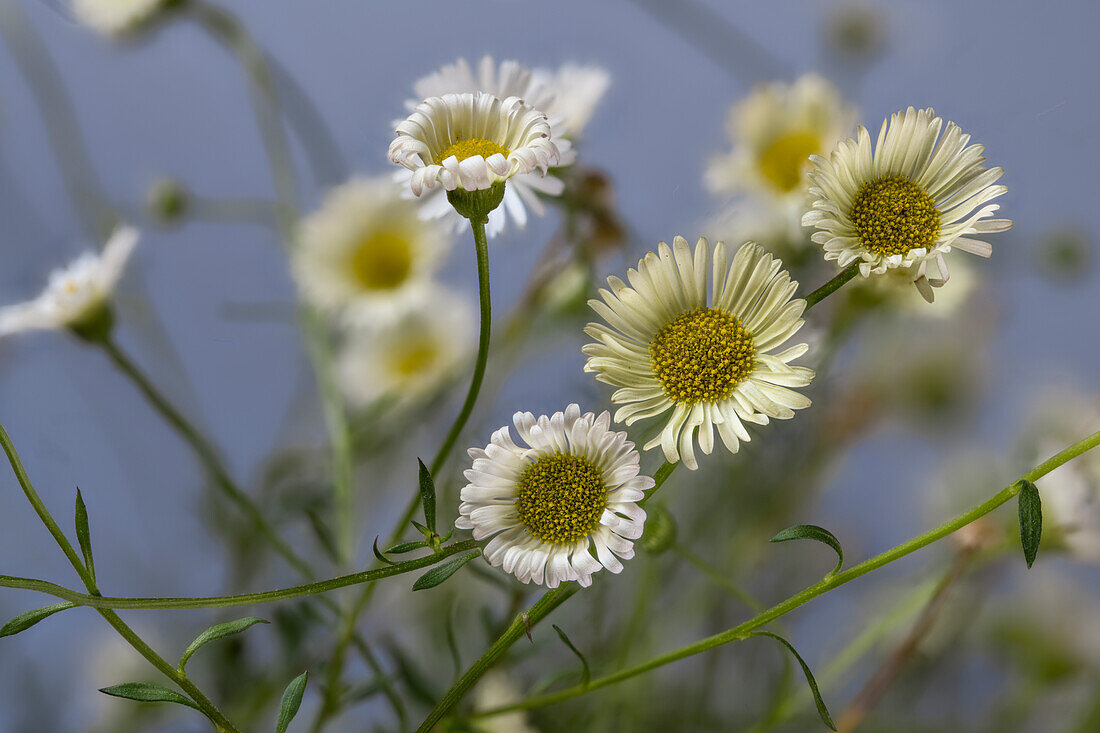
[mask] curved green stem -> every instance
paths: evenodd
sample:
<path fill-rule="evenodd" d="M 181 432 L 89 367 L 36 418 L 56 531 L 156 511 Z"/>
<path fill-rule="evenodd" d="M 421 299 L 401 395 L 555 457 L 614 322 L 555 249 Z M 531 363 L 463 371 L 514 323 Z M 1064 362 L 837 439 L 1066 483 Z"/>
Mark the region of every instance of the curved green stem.
<path fill-rule="evenodd" d="M 931 530 L 846 570 L 830 576 L 735 627 L 627 669 L 591 680 L 586 686 L 577 686 L 477 713 L 484 716 L 554 704 L 640 675 L 657 668 L 729 643 L 746 639 L 756 630 L 819 596 L 941 539 L 984 516 L 1013 498 L 1020 492 L 1022 480 L 1034 481 L 1084 452 L 1100 444 L 1099 431 L 1060 452 L 1021 477 L 1018 481 L 1006 487 L 985 502 Z"/>
<path fill-rule="evenodd" d="M 840 271 L 837 275 L 815 290 L 809 293 L 805 298 L 806 304 L 806 310 L 808 310 L 856 276 L 859 272 L 859 263 L 855 262 Z"/>
<path fill-rule="evenodd" d="M 184 691 L 219 730 L 228 733 L 239 733 L 239 729 L 235 727 L 204 693 L 180 671 L 168 662 L 147 644 L 111 609 L 101 607 L 96 610 L 118 633 L 125 640 L 149 662 Z M 91 595 L 84 596 L 92 601 L 99 598 L 96 582 L 76 551 L 59 527 L 32 484 L 6 430 L 0 424 L 0 442 L 16 477 L 27 499 L 62 551 L 66 556 Z"/>
<path fill-rule="evenodd" d="M 10 587 L 43 592 L 79 605 L 101 609 L 130 609 L 134 610 L 223 608 L 261 604 L 325 593 L 341 588 L 367 583 L 429 567 L 448 557 L 467 551 L 480 551 L 482 543 L 475 540 L 466 540 L 444 546 L 434 553 L 421 558 L 360 572 L 276 590 L 224 596 L 194 597 L 115 597 L 83 594 L 47 581 L 0 575 L 0 587 Z M 70 561 L 79 561 L 74 550 Z"/>

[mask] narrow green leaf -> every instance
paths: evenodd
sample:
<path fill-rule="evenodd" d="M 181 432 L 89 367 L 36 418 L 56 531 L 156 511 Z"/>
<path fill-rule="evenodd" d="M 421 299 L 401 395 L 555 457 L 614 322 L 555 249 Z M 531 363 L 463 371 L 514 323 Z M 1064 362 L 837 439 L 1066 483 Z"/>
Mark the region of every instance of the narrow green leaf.
<path fill-rule="evenodd" d="M 802 669 L 812 693 L 820 718 L 831 730 L 836 731 L 836 726 L 822 698 L 816 681 L 809 667 L 790 642 L 778 635 L 767 631 L 752 632 L 751 636 L 764 636 L 772 638 L 778 641 L 788 649 L 798 662 Z"/>
<path fill-rule="evenodd" d="M 1021 542 L 1024 555 L 1028 568 L 1032 567 L 1037 555 L 1041 540 L 1042 530 L 1042 515 L 1040 494 L 1036 486 L 1031 481 L 1023 480 L 1021 490 L 1018 496 L 1018 508 Z"/>
<path fill-rule="evenodd" d="M 85 566 L 94 582 L 96 576 L 91 546 L 88 513 L 80 491 L 78 487 L 75 502 L 75 521 L 76 533 L 83 557 Z"/>
<path fill-rule="evenodd" d="M 137 682 L 130 682 L 101 689 L 100 692 L 112 696 L 142 702 L 168 702 L 183 705 L 198 710 L 202 710 L 192 700 L 174 691 L 153 684 Z"/>
<path fill-rule="evenodd" d="M 22 613 L 7 622 L 0 630 L 0 638 L 17 634 L 31 627 L 55 613 L 72 608 L 75 604 L 66 601 Z"/>
<path fill-rule="evenodd" d="M 279 715 L 276 728 L 276 733 L 285 733 L 300 707 L 308 679 L 308 670 L 291 681 L 284 691 L 281 699 Z"/>
<path fill-rule="evenodd" d="M 397 564 L 385 557 L 385 556 L 378 548 L 378 537 L 376 537 L 372 547 L 375 557 L 382 562 L 389 565 L 394 565 Z"/>
<path fill-rule="evenodd" d="M 402 554 L 422 548 L 427 547 L 427 543 L 424 541 L 411 541 L 409 542 L 401 543 L 389 548 L 385 551 L 385 554 Z"/>
<path fill-rule="evenodd" d="M 269 623 L 266 619 L 255 617 L 246 617 L 237 620 L 216 624 L 206 629 L 195 638 L 184 652 L 180 659 L 178 667 L 182 673 L 188 660 L 203 646 L 213 641 L 242 632 L 254 625 L 261 623 L 265 624 Z"/>
<path fill-rule="evenodd" d="M 562 641 L 578 658 L 582 665 L 582 671 L 581 684 L 582 688 L 587 688 L 591 677 L 589 665 L 585 657 L 571 641 L 563 630 L 557 625 L 552 626 Z"/>
<path fill-rule="evenodd" d="M 475 550 L 447 561 L 434 567 L 417 579 L 413 586 L 413 591 L 422 590 L 434 587 L 442 583 L 468 562 L 480 556 L 480 551 Z"/>
<path fill-rule="evenodd" d="M 433 478 L 429 470 L 422 461 L 418 458 L 419 470 L 419 485 L 425 521 L 427 527 L 433 535 L 436 530 L 436 492 Z"/>
<path fill-rule="evenodd" d="M 783 530 L 771 538 L 770 542 L 781 542 L 800 539 L 811 539 L 826 544 L 836 552 L 838 559 L 834 568 L 828 575 L 833 575 L 840 571 L 843 565 L 843 550 L 840 542 L 831 532 L 817 525 L 796 525 Z"/>

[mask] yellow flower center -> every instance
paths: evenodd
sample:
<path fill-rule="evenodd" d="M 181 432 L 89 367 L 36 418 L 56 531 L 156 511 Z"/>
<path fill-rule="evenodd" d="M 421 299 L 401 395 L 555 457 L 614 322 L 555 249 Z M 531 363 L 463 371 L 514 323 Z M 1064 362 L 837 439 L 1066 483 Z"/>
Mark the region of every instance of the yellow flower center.
<path fill-rule="evenodd" d="M 894 175 L 864 183 L 858 191 L 851 209 L 850 216 L 859 238 L 861 246 L 870 251 L 886 256 L 906 253 L 915 248 L 932 248 L 940 231 L 940 216 L 931 197 L 918 185 L 904 176 Z"/>
<path fill-rule="evenodd" d="M 702 402 L 714 402 L 725 398 L 754 370 L 756 351 L 753 338 L 736 317 L 715 308 L 701 307 L 683 314 L 674 319 L 654 336 L 649 348 L 653 368 L 667 395 L 676 402 L 692 405 Z"/>
<path fill-rule="evenodd" d="M 766 146 L 759 156 L 758 163 L 761 173 L 770 183 L 783 192 L 793 191 L 801 184 L 803 172 L 809 162 L 809 156 L 820 151 L 821 145 L 819 137 L 813 133 L 802 131 L 793 131 L 778 137 Z"/>
<path fill-rule="evenodd" d="M 509 156 L 510 150 L 493 141 L 481 138 L 469 138 L 457 141 L 448 147 L 438 156 L 437 163 L 441 164 L 453 154 L 460 162 L 472 156 L 479 155 L 486 159 L 495 154 L 499 153 L 505 157 Z"/>
<path fill-rule="evenodd" d="M 397 288 L 406 281 L 412 268 L 412 249 L 408 237 L 402 233 L 390 230 L 373 230 L 364 234 L 353 253 L 350 264 L 354 277 L 365 290 L 391 290 Z"/>
<path fill-rule="evenodd" d="M 524 526 L 539 539 L 558 545 L 571 544 L 589 535 L 597 526 L 607 503 L 606 493 L 601 470 L 584 457 L 567 453 L 558 453 L 540 457 L 523 471 L 517 484 L 518 492 L 516 503 L 517 512 Z"/>
<path fill-rule="evenodd" d="M 436 362 L 440 354 L 440 350 L 437 344 L 425 338 L 425 339 L 415 341 L 395 351 L 392 355 L 391 365 L 394 372 L 402 377 L 411 377 L 429 370 Z"/>

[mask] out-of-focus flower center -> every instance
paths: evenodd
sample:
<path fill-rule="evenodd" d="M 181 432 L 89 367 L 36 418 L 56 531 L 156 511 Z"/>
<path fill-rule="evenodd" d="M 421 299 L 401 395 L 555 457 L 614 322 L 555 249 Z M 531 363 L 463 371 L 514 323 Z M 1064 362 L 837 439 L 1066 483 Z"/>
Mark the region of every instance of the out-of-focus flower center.
<path fill-rule="evenodd" d="M 801 183 L 803 172 L 809 163 L 809 156 L 820 151 L 821 147 L 820 137 L 812 133 L 803 131 L 793 131 L 776 138 L 763 149 L 759 156 L 758 165 L 763 176 L 778 189 L 784 192 L 794 191 Z"/>
<path fill-rule="evenodd" d="M 653 368 L 667 395 L 676 402 L 691 404 L 721 400 L 729 396 L 735 387 L 754 370 L 756 351 L 753 338 L 736 317 L 715 308 L 701 307 L 683 314 L 674 319 L 654 336 L 649 348 Z"/>
<path fill-rule="evenodd" d="M 398 287 L 406 281 L 412 268 L 412 248 L 407 237 L 397 231 L 387 230 L 371 230 L 363 235 L 352 256 L 350 265 L 355 278 L 366 290 L 391 290 Z"/>
<path fill-rule="evenodd" d="M 510 150 L 493 141 L 481 138 L 467 138 L 454 143 L 440 153 L 436 162 L 441 165 L 448 157 L 455 156 L 460 162 L 472 156 L 479 155 L 486 159 L 495 154 L 499 153 L 505 157 L 509 156 Z"/>
<path fill-rule="evenodd" d="M 392 359 L 391 364 L 394 372 L 403 377 L 412 377 L 427 371 L 437 362 L 440 352 L 438 344 L 427 338 L 421 338 L 414 341 L 395 350 L 391 355 Z"/>
<path fill-rule="evenodd" d="M 539 539 L 555 544 L 571 544 L 589 535 L 598 525 L 603 512 L 607 505 L 606 491 L 600 469 L 584 457 L 567 453 L 559 453 L 540 457 L 523 471 L 518 481 L 517 512 L 524 526 Z"/>
<path fill-rule="evenodd" d="M 940 231 L 940 217 L 932 199 L 920 186 L 903 176 L 887 176 L 862 185 L 855 197 L 850 216 L 859 237 L 861 246 L 870 251 L 886 256 L 906 253 L 915 248 L 932 248 Z"/>

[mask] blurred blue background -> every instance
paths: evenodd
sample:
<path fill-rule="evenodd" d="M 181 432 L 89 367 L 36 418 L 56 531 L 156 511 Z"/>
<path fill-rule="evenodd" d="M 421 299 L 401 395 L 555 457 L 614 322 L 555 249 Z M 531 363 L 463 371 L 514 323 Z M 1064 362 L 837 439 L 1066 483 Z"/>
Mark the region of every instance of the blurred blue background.
<path fill-rule="evenodd" d="M 1009 192 L 1000 202 L 1016 229 L 995 238 L 993 259 L 979 263 L 997 326 L 973 424 L 939 438 L 900 427 L 873 436 L 846 457 L 817 506 L 806 508 L 802 520 L 860 533 L 852 557 L 880 551 L 929 525 L 931 516 L 922 491 L 956 441 L 1011 453 L 1025 409 L 1041 385 L 1065 383 L 1095 389 L 1100 367 L 1100 270 L 1087 261 L 1076 277 L 1049 277 L 1042 266 L 1042 246 L 1056 231 L 1078 232 L 1091 243 L 1100 156 L 1100 80 L 1095 38 L 1100 6 L 1091 2 L 1004 3 L 993 0 L 876 3 L 867 5 L 883 22 L 881 52 L 862 67 L 829 53 L 826 26 L 850 2 L 705 2 L 745 36 L 716 44 L 709 31 L 675 29 L 652 11 L 658 2 L 401 2 L 242 0 L 231 4 L 253 35 L 308 94 L 332 131 L 347 170 L 361 174 L 389 173 L 385 152 L 413 80 L 460 56 L 494 55 L 544 67 L 575 59 L 608 67 L 614 83 L 584 134 L 581 159 L 612 176 L 621 212 L 642 247 L 681 233 L 692 239 L 720 203 L 706 193 L 700 180 L 707 155 L 727 149 L 726 110 L 757 82 L 817 70 L 839 83 L 869 127 L 906 105 L 931 106 L 983 142 L 992 165 L 1004 165 Z M 143 238 L 118 295 L 121 341 L 222 448 L 234 473 L 247 484 L 267 455 L 290 440 L 323 440 L 319 416 L 298 403 L 311 378 L 290 309 L 295 294 L 276 234 L 261 226 L 199 222 L 166 229 L 147 223 L 141 208 L 151 182 L 170 175 L 203 197 L 272 198 L 269 172 L 239 66 L 191 22 L 173 22 L 137 42 L 112 45 L 79 26 L 56 4 L 17 0 L 18 7 L 40 35 L 77 109 L 76 123 L 109 196 L 143 228 Z M 42 495 L 68 528 L 74 488 L 80 486 L 91 515 L 101 585 L 115 595 L 199 595 L 223 592 L 222 552 L 198 512 L 201 472 L 189 451 L 99 354 L 56 332 L 0 341 L 0 414 Z M 34 98 L 7 48 L 0 46 L 0 219 L 3 223 L 0 302 L 15 302 L 35 296 L 49 271 L 87 247 Z M 94 676 L 97 642 L 109 632 L 93 612 L 77 609 L 0 644 L 0 730 L 21 730 L 28 693 L 56 698 L 59 730 L 79 731 L 103 704 L 95 688 L 120 681 Z M 471 434 L 486 434 L 517 410 L 552 411 L 579 397 L 592 409 L 609 397 L 582 374 L 579 336 L 512 374 Z M 5 468 L 0 474 L 0 572 L 76 582 Z M 494 304 L 502 311 L 515 301 L 542 245 L 558 226 L 554 213 L 492 243 Z M 175 645 L 206 626 L 202 614 L 165 613 L 133 618 L 136 627 Z M 385 531 L 405 499 L 403 493 L 371 506 L 361 519 L 365 539 Z M 444 278 L 473 297 L 476 289 L 472 254 L 463 239 Z M 818 625 L 840 617 L 859 591 L 847 589 L 813 613 Z M 0 592 L 0 618 L 44 602 L 35 594 Z M 302 176 L 306 210 L 318 203 L 327 183 Z M 382 479 L 410 487 L 414 465 Z M 434 446 L 434 427 L 408 438 Z M 919 342 L 936 324 L 928 321 L 910 333 Z M 639 252 L 604 265 L 615 272 Z M 806 657 L 821 653 L 807 640 Z"/>

